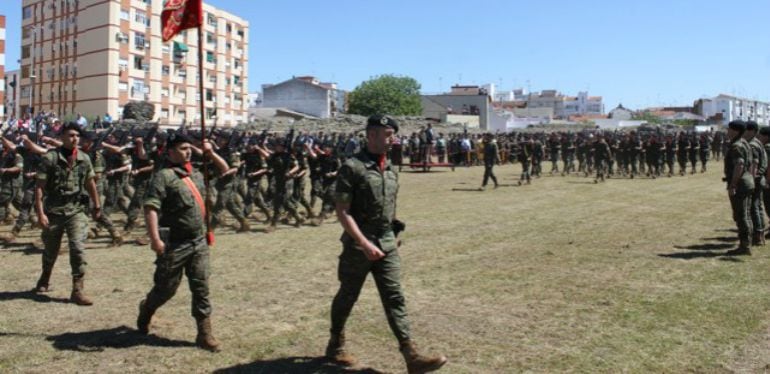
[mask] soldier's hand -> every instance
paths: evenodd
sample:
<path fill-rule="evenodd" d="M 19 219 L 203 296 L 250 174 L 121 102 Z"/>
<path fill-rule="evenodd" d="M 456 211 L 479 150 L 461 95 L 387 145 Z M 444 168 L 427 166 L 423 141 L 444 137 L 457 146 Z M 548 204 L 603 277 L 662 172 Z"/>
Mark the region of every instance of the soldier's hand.
<path fill-rule="evenodd" d="M 368 260 L 372 261 L 376 261 L 381 259 L 386 256 L 380 249 L 368 240 L 360 245 L 364 253 Z"/>
<path fill-rule="evenodd" d="M 151 248 L 157 255 L 161 255 L 164 253 L 165 249 L 165 243 L 161 240 L 156 240 L 158 241 L 153 240 L 152 242 L 151 240 Z"/>
<path fill-rule="evenodd" d="M 47 229 L 49 226 L 49 221 L 47 215 L 43 214 L 39 214 L 38 217 L 38 222 L 41 227 L 45 229 Z"/>
<path fill-rule="evenodd" d="M 736 188 L 732 187 L 728 189 L 728 193 L 731 197 L 736 195 Z"/>
<path fill-rule="evenodd" d="M 97 221 L 100 219 L 101 215 L 101 207 L 97 207 L 92 210 L 92 216 L 95 221 Z"/>

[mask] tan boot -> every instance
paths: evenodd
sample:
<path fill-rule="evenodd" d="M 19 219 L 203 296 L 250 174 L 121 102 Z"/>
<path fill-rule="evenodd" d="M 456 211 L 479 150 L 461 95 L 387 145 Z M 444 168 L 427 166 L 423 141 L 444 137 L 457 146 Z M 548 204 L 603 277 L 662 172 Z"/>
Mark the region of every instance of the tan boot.
<path fill-rule="evenodd" d="M 442 355 L 433 357 L 423 356 L 418 353 L 414 344 L 411 340 L 406 340 L 400 344 L 400 350 L 405 360 L 409 374 L 426 373 L 440 369 L 448 360 Z"/>
<path fill-rule="evenodd" d="M 236 232 L 240 233 L 244 232 L 248 232 L 252 229 L 250 229 L 250 225 L 247 219 L 245 218 L 243 218 L 239 220 L 239 223 L 240 225 L 236 231 Z"/>
<path fill-rule="evenodd" d="M 212 334 L 211 321 L 209 317 L 197 319 L 196 320 L 198 330 L 198 334 L 196 338 L 196 344 L 199 348 L 207 350 L 213 352 L 218 352 L 220 349 L 220 344 Z"/>
<path fill-rule="evenodd" d="M 273 233 L 276 229 L 276 225 L 275 223 L 271 223 L 270 225 L 265 228 L 264 232 L 267 233 Z"/>
<path fill-rule="evenodd" d="M 20 232 L 20 229 L 15 226 L 14 227 L 11 232 L 7 235 L 3 236 L 2 239 L 3 241 L 9 244 L 15 242 L 17 237 Z"/>
<path fill-rule="evenodd" d="M 46 293 L 51 291 L 53 289 L 49 285 L 50 278 L 52 273 L 53 266 L 48 267 L 44 265 L 42 272 L 34 290 L 35 293 Z"/>
<path fill-rule="evenodd" d="M 139 313 L 137 319 L 137 328 L 139 332 L 145 335 L 149 334 L 149 329 L 151 325 L 153 315 L 155 311 L 147 308 L 146 304 L 146 300 L 142 300 L 139 305 Z"/>
<path fill-rule="evenodd" d="M 357 362 L 356 358 L 351 354 L 345 350 L 345 335 L 344 332 L 338 335 L 332 334 L 327 345 L 325 353 L 325 357 L 329 360 L 337 364 L 348 367 L 355 366 Z"/>
<path fill-rule="evenodd" d="M 135 240 L 135 244 L 139 246 L 145 246 L 149 244 L 150 242 L 150 240 L 146 237 L 139 237 Z"/>
<path fill-rule="evenodd" d="M 110 235 L 112 239 L 112 240 L 110 244 L 110 247 L 117 247 L 122 245 L 123 243 L 123 237 L 117 230 L 113 229 L 110 231 Z"/>
<path fill-rule="evenodd" d="M 84 290 L 84 285 L 83 276 L 78 278 L 73 278 L 73 288 L 70 300 L 74 303 L 80 306 L 89 306 L 93 305 L 93 301 L 89 297 L 85 295 Z"/>

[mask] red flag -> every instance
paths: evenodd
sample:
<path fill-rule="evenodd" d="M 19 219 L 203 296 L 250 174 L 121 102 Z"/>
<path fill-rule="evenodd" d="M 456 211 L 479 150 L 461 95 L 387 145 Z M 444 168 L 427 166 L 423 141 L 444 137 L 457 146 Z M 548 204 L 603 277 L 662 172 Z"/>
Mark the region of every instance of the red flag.
<path fill-rule="evenodd" d="M 162 34 L 162 39 L 165 42 L 171 39 L 181 31 L 187 29 L 200 27 L 203 23 L 203 19 L 202 0 L 166 0 L 161 14 Z"/>

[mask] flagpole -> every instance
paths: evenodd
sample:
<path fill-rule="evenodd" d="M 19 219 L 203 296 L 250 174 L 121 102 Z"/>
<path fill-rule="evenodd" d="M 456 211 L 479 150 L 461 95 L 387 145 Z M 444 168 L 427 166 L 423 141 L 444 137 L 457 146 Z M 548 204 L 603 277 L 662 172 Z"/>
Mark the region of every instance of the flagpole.
<path fill-rule="evenodd" d="M 203 23 L 201 22 L 197 28 L 198 32 L 198 67 L 199 83 L 198 85 L 200 101 L 200 110 L 201 138 L 201 146 L 204 146 L 206 139 L 205 117 L 205 113 L 204 76 L 203 41 Z M 204 219 L 206 227 L 206 232 L 207 238 L 209 237 L 211 232 L 210 223 L 210 208 L 209 204 L 210 198 L 209 173 L 208 160 L 204 152 L 203 159 L 203 169 L 205 188 L 205 199 L 204 203 L 206 206 Z"/>

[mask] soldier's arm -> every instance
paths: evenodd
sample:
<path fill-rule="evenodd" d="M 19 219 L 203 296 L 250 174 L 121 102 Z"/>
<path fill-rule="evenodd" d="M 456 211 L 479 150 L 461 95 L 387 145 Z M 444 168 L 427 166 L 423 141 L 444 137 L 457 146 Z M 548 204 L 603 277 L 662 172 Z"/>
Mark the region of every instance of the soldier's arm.
<path fill-rule="evenodd" d="M 107 150 L 112 153 L 116 154 L 121 152 L 123 149 L 123 147 L 120 147 L 109 144 L 105 142 L 102 142 L 101 147 Z"/>
<path fill-rule="evenodd" d="M 161 239 L 159 232 L 158 217 L 157 210 L 154 208 L 149 206 L 145 206 L 144 209 L 145 218 L 147 230 L 147 233 L 151 241 L 151 248 L 159 255 L 163 254 L 165 249 L 165 245 Z"/>
<path fill-rule="evenodd" d="M 209 158 L 222 175 L 225 175 L 228 171 L 230 169 L 226 161 L 214 151 L 210 142 L 206 141 L 203 146 L 202 152 L 204 152 L 205 156 Z M 237 172 L 237 168 L 234 168 L 235 172 Z"/>
<path fill-rule="evenodd" d="M 378 260 L 384 257 L 384 253 L 365 237 L 349 211 L 353 200 L 353 194 L 357 183 L 357 178 L 350 165 L 346 164 L 340 169 L 335 192 L 335 212 L 338 219 L 344 230 L 355 242 L 357 247 L 361 248 L 368 259 L 372 261 Z"/>
<path fill-rule="evenodd" d="M 47 228 L 49 223 L 48 219 L 44 212 L 43 205 L 43 190 L 47 181 L 38 179 L 35 186 L 35 208 L 38 218 L 39 223 L 43 228 Z"/>

